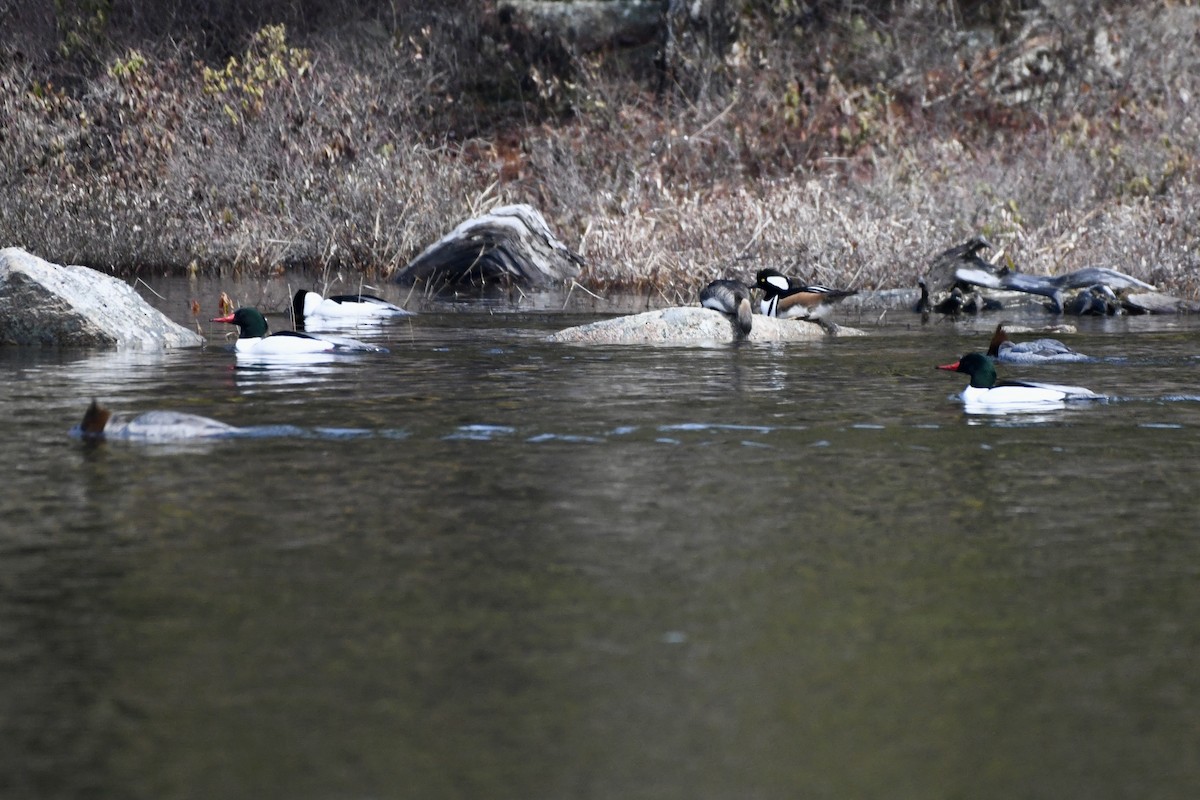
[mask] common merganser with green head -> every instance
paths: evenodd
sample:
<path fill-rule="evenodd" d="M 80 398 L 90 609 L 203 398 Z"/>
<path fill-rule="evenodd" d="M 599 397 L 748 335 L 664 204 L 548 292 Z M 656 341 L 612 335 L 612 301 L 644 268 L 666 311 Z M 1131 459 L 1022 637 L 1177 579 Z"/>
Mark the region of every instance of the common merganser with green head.
<path fill-rule="evenodd" d="M 256 308 L 243 307 L 224 317 L 213 318 L 212 322 L 219 322 L 237 325 L 240 335 L 233 348 L 238 355 L 268 356 L 291 356 L 323 353 L 388 352 L 386 348 L 343 337 L 320 336 L 306 332 L 288 331 L 270 334 L 266 319 Z"/>
<path fill-rule="evenodd" d="M 701 290 L 699 297 L 702 306 L 734 317 L 738 328 L 742 336 L 748 336 L 752 329 L 752 309 L 749 297 L 749 288 L 739 280 L 719 279 L 711 282 Z"/>
<path fill-rule="evenodd" d="M 296 326 L 301 328 L 310 322 L 328 322 L 346 324 L 380 320 L 401 316 L 409 316 L 413 313 L 373 295 L 367 294 L 339 295 L 324 297 L 314 291 L 300 290 L 294 295 L 293 306 Z"/>
<path fill-rule="evenodd" d="M 989 345 L 987 355 L 1001 363 L 1027 364 L 1084 362 L 1094 360 L 1090 357 L 1074 351 L 1062 342 L 1056 339 L 1045 338 L 1016 343 L 1009 340 L 1002 323 L 997 326 Z"/>
<path fill-rule="evenodd" d="M 159 442 L 226 437 L 238 434 L 242 429 L 203 416 L 171 411 L 150 411 L 134 415 L 124 414 L 116 415 L 93 399 L 79 425 L 72 429 L 73 434 L 90 441 L 113 439 Z"/>
<path fill-rule="evenodd" d="M 764 294 L 759 306 L 762 314 L 773 317 L 815 320 L 821 319 L 830 312 L 833 304 L 849 296 L 857 294 L 855 290 L 832 289 L 821 285 L 808 285 L 791 278 L 772 268 L 758 270 L 756 277 L 756 285 Z"/>
<path fill-rule="evenodd" d="M 935 367 L 938 369 L 964 373 L 970 376 L 970 384 L 956 397 L 969 408 L 1002 410 L 1020 408 L 1055 407 L 1074 400 L 1100 400 L 1104 397 L 1084 387 L 1032 382 L 998 382 L 993 360 L 985 354 L 975 352 L 964 355 L 958 362 Z"/>

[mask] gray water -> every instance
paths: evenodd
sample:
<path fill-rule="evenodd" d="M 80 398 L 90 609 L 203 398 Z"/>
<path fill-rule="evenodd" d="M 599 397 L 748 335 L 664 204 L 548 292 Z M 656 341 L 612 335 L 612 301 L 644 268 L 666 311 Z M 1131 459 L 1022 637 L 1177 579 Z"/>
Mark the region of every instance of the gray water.
<path fill-rule="evenodd" d="M 1111 400 L 1042 414 L 968 416 L 948 399 L 965 377 L 931 369 L 985 344 L 995 320 L 922 326 L 905 314 L 847 320 L 871 335 L 812 344 L 691 347 L 575 347 L 542 343 L 543 334 L 596 315 L 424 303 L 423 314 L 361 335 L 392 351 L 294 369 L 238 369 L 218 326 L 202 323 L 212 348 L 163 354 L 1 349 L 5 479 L 0 489 L 0 790 L 2 798 L 847 798 L 1184 798 L 1200 792 L 1199 386 L 1200 321 L 1187 318 L 1082 320 L 1070 344 L 1101 359 L 1098 363 L 1002 369 L 1002 375 L 1087 385 Z M 176 444 L 85 444 L 67 435 L 93 396 L 118 411 L 176 409 L 243 426 L 296 426 L 291 434 Z M 212 306 L 222 287 L 161 279 L 147 298 L 186 325 L 192 295 Z M 285 299 L 288 285 L 241 289 Z"/>

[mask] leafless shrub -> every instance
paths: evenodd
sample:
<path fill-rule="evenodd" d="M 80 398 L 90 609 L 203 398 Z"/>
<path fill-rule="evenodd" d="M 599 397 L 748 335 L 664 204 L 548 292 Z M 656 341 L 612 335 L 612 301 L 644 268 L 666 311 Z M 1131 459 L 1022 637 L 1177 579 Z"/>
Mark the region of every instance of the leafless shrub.
<path fill-rule="evenodd" d="M 1196 9 L 1185 5 L 1015 1 L 999 3 L 761 2 L 744 4 L 737 44 L 710 50 L 670 92 L 660 91 L 660 74 L 554 43 L 542 47 L 481 7 L 395 5 L 403 19 L 361 12 L 318 37 L 311 27 L 260 40 L 263 26 L 238 37 L 237 64 L 178 45 L 117 48 L 83 81 L 61 89 L 34 57 L 0 61 L 0 244 L 21 244 L 50 257 L 122 270 L 199 268 L 264 273 L 289 267 L 388 274 L 463 219 L 505 202 L 536 204 L 562 238 L 587 257 L 589 285 L 645 291 L 666 301 L 690 300 L 698 286 L 717 275 L 749 275 L 762 265 L 780 266 L 822 282 L 865 288 L 911 285 L 931 255 L 976 232 L 985 232 L 1018 268 L 1041 273 L 1093 264 L 1115 267 L 1168 287 L 1197 291 L 1197 82 Z M 1010 77 L 1039 78 L 1022 90 Z"/>

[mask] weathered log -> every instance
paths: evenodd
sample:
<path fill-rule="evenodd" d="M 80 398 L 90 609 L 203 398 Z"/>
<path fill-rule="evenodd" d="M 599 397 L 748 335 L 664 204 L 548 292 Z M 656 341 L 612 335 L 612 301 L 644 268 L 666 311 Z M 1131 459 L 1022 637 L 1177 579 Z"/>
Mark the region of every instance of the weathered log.
<path fill-rule="evenodd" d="M 1024 273 L 1007 271 L 994 274 L 985 270 L 968 267 L 962 267 L 955 270 L 955 279 L 960 283 L 995 289 L 1023 292 L 1048 297 L 1051 301 L 1051 310 L 1059 314 L 1064 308 L 1063 291 L 1071 289 L 1087 289 L 1098 286 L 1108 287 L 1112 291 L 1131 289 L 1154 291 L 1153 286 L 1126 274 L 1109 268 L 1089 267 L 1056 276 L 1041 276 Z"/>
<path fill-rule="evenodd" d="M 82 266 L 62 266 L 45 261 L 19 248 L 0 249 L 0 344 L 146 349 L 202 346 L 206 342 L 203 336 L 172 321 L 145 301 L 131 286 L 119 279 Z"/>
<path fill-rule="evenodd" d="M 498 208 L 481 217 L 464 222 L 443 238 L 431 245 L 396 275 L 398 283 L 420 285 L 434 291 L 455 287 L 481 287 L 493 284 L 543 288 L 562 284 L 578 276 L 584 259 L 572 251 L 553 234 L 540 212 L 528 205 L 515 205 Z"/>
<path fill-rule="evenodd" d="M 562 39 L 581 52 L 589 52 L 603 49 L 641 45 L 660 40 L 663 17 L 663 0 L 573 0 L 569 2 L 542 0 L 504 0 L 497 7 L 501 14 L 508 14 L 528 27 Z"/>

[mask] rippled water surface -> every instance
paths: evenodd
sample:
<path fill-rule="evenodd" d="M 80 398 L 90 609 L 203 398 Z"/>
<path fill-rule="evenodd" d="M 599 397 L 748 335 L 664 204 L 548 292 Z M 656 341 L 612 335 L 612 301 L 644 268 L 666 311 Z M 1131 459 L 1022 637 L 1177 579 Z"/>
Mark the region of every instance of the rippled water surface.
<path fill-rule="evenodd" d="M 284 368 L 238 368 L 218 326 L 202 323 L 213 347 L 161 354 L 1 349 L 5 479 L 0 489 L 0 795 L 4 797 L 241 798 L 517 797 L 924 798 L 1194 797 L 1200 789 L 1200 461 L 1200 321 L 1189 319 L 1082 320 L 1070 343 L 1097 363 L 1002 369 L 1002 374 L 1087 385 L 1110 401 L 1033 415 L 967 416 L 948 399 L 965 378 L 931 369 L 985 343 L 994 320 L 920 327 L 905 314 L 842 320 L 871 334 L 815 344 L 689 347 L 575 347 L 542 343 L 543 334 L 595 316 L 548 311 L 425 306 L 422 315 L 359 334 L 392 352 Z M 241 426 L 271 426 L 260 436 L 205 442 L 87 446 L 67 435 L 93 396 L 119 412 L 170 408 Z M 186 325 L 192 284 L 160 280 L 149 299 Z"/>

